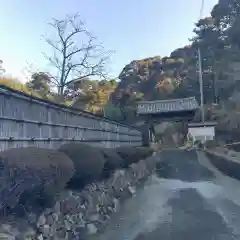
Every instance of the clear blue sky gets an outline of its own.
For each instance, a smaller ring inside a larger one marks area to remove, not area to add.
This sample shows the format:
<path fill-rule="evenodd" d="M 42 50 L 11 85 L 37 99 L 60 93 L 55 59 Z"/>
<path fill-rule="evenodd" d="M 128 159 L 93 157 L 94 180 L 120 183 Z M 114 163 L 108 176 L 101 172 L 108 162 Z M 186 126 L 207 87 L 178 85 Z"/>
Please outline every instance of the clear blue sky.
<path fill-rule="evenodd" d="M 201 0 L 115 0 L 18 0 L 2 0 L 0 11 L 0 57 L 4 62 L 7 73 L 24 80 L 23 70 L 26 69 L 27 63 L 32 64 L 34 69 L 45 70 L 46 64 L 42 52 L 50 51 L 41 36 L 49 31 L 48 23 L 52 17 L 61 18 L 68 14 L 79 12 L 86 23 L 87 28 L 95 34 L 103 43 L 106 48 L 116 50 L 109 67 L 111 75 L 117 76 L 125 65 L 133 60 L 157 55 L 164 56 L 168 55 L 175 49 L 188 44 L 188 38 L 193 35 L 192 30 L 199 16 Z M 206 0 L 203 16 L 208 16 L 212 8 L 218 0 Z"/>

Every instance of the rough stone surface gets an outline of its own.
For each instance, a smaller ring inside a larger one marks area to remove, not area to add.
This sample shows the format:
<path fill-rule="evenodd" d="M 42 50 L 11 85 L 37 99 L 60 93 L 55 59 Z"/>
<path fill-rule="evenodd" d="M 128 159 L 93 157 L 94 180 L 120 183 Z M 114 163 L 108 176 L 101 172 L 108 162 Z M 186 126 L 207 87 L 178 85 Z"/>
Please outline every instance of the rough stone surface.
<path fill-rule="evenodd" d="M 27 219 L 14 219 L 14 217 L 5 220 L 0 223 L 0 239 L 13 240 L 17 239 L 22 240 L 78 240 L 86 239 L 87 236 L 95 234 L 103 230 L 106 225 L 110 220 L 112 215 L 120 209 L 121 201 L 135 194 L 137 186 L 155 171 L 157 158 L 153 156 L 133 164 L 129 168 L 122 170 L 117 170 L 112 176 L 112 177 L 101 182 L 93 183 L 88 185 L 81 191 L 66 190 L 61 193 L 58 200 L 52 208 L 46 208 L 38 217 L 33 213 L 28 213 Z"/>

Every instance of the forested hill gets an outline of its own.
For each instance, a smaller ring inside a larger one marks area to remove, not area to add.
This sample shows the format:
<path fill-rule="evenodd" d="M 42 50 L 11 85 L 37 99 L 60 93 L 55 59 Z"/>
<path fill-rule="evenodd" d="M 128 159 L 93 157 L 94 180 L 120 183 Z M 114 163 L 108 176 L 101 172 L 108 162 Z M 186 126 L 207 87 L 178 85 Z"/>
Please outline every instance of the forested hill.
<path fill-rule="evenodd" d="M 240 109 L 240 82 L 240 74 L 238 75 L 238 67 L 240 70 L 240 29 L 238 25 L 240 22 L 240 2 L 235 0 L 219 0 L 212 10 L 211 16 L 200 20 L 192 31 L 196 34 L 190 41 L 189 45 L 176 49 L 168 57 L 155 56 L 144 59 L 134 60 L 125 66 L 119 75 L 118 80 L 114 79 L 98 81 L 88 78 L 77 80 L 73 83 L 65 87 L 63 96 L 59 99 L 57 93 L 52 90 L 52 86 L 48 74 L 39 72 L 32 75 L 32 79 L 25 84 L 22 84 L 16 80 L 1 78 L 0 83 L 45 98 L 55 101 L 59 101 L 72 106 L 94 112 L 118 120 L 134 122 L 136 101 L 144 99 L 151 100 L 186 97 L 191 96 L 196 96 L 199 100 L 199 92 L 197 54 L 197 49 L 201 48 L 202 59 L 204 90 L 204 99 L 209 118 L 220 119 L 221 124 L 230 128 L 238 128 L 238 123 L 240 120 L 237 109 Z M 216 100 L 220 101 L 218 106 L 212 105 Z M 226 114 L 226 109 L 232 114 Z"/>
<path fill-rule="evenodd" d="M 139 99 L 153 100 L 157 99 L 178 98 L 192 96 L 196 96 L 199 101 L 198 66 L 197 57 L 197 49 L 201 48 L 204 91 L 204 102 L 208 118 L 220 121 L 219 128 L 226 129 L 233 129 L 238 130 L 240 119 L 239 113 L 240 107 L 240 76 L 239 72 L 240 66 L 240 29 L 238 25 L 240 22 L 240 1 L 232 0 L 219 0 L 212 10 L 211 16 L 203 19 L 197 22 L 193 31 L 196 35 L 190 41 L 190 45 L 174 50 L 169 57 L 162 57 L 158 56 L 134 61 L 125 66 L 119 76 L 120 81 L 116 89 L 113 94 L 113 99 L 120 104 L 127 106 L 133 106 L 135 101 Z M 215 106 L 216 101 L 219 104 Z"/>

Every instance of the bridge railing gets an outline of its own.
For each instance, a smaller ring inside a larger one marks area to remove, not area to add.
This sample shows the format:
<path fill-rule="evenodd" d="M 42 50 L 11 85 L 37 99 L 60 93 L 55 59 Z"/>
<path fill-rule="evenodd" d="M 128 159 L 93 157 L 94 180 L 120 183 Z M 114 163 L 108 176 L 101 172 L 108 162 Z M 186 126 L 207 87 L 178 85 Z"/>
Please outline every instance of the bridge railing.
<path fill-rule="evenodd" d="M 57 148 L 62 144 L 74 141 L 80 142 L 112 148 L 125 145 L 130 146 L 138 146 L 142 145 L 142 136 L 141 131 L 136 128 L 111 120 L 107 118 L 102 118 L 88 112 L 58 104 L 35 97 L 26 94 L 1 85 L 0 86 L 0 151 L 11 148 L 26 146 L 33 146 L 51 148 Z"/>

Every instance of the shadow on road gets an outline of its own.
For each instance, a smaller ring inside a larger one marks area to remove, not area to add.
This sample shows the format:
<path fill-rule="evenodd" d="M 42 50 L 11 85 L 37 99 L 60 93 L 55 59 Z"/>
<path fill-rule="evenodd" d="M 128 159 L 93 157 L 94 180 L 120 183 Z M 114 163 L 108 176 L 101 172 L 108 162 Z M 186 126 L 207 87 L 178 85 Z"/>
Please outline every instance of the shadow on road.
<path fill-rule="evenodd" d="M 191 151 L 183 150 L 181 151 L 177 150 L 173 150 L 171 151 L 167 150 L 162 152 L 160 156 L 164 161 L 159 162 L 157 165 L 157 172 L 156 170 L 157 175 L 161 178 L 172 179 L 177 179 L 188 182 L 205 181 L 209 181 L 214 178 L 214 174 L 209 170 L 200 164 L 197 159 L 197 154 L 195 150 L 189 150 Z"/>

